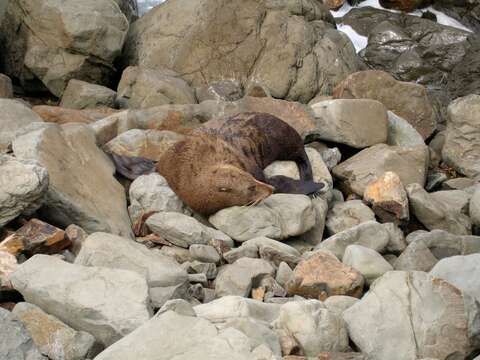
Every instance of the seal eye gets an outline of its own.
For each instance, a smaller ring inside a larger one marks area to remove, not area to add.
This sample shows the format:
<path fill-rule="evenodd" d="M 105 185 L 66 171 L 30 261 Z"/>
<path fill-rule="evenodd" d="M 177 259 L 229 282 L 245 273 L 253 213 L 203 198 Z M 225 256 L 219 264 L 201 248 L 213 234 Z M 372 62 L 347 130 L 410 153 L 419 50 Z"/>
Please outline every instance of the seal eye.
<path fill-rule="evenodd" d="M 218 191 L 223 192 L 231 192 L 231 189 L 229 188 L 224 187 L 220 187 L 218 190 Z"/>

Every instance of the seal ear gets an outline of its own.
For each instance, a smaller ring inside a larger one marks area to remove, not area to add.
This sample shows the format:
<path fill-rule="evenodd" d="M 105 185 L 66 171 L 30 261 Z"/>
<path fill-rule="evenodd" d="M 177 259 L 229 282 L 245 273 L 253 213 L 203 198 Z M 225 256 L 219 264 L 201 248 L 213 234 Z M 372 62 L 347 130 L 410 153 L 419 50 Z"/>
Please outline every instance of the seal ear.
<path fill-rule="evenodd" d="M 115 166 L 116 172 L 131 180 L 134 180 L 138 177 L 142 175 L 149 174 L 155 171 L 155 162 L 149 159 L 144 158 L 140 157 L 131 157 L 118 155 L 113 153 L 107 154 L 110 156 Z"/>

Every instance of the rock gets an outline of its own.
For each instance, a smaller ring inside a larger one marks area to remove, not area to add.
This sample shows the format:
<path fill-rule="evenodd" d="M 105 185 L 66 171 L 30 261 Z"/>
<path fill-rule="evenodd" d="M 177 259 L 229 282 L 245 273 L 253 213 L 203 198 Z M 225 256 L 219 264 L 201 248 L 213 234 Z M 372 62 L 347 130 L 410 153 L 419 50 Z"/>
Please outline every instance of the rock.
<path fill-rule="evenodd" d="M 173 311 L 168 311 L 156 316 L 136 331 L 122 339 L 98 355 L 94 360 L 126 360 L 141 359 L 145 360 L 194 359 L 219 359 L 226 358 L 234 360 L 262 360 L 252 353 L 254 346 L 247 336 L 232 328 L 219 331 L 210 321 L 198 317 L 181 315 Z M 158 341 L 159 337 L 164 341 Z"/>
<path fill-rule="evenodd" d="M 238 79 L 244 88 L 248 88 L 250 83 L 262 84 L 276 98 L 306 102 L 319 93 L 326 94 L 349 73 L 360 70 L 362 67 L 348 38 L 334 29 L 334 21 L 327 8 L 317 1 L 308 1 L 308 5 L 296 0 L 291 3 L 274 3 L 253 1 L 238 3 L 226 3 L 216 0 L 208 0 L 186 6 L 176 2 L 165 3 L 151 11 L 148 16 L 141 18 L 131 26 L 125 49 L 126 61 L 129 65 L 137 65 L 155 69 L 168 68 L 184 75 L 185 79 L 194 86 L 201 86 L 225 79 Z M 182 37 L 171 37 L 163 31 L 166 27 Z M 218 30 L 228 26 L 229 34 Z"/>
<path fill-rule="evenodd" d="M 283 262 L 281 262 L 278 267 L 275 280 L 276 280 L 279 285 L 285 288 L 288 283 L 293 277 L 293 271 L 287 263 Z"/>
<path fill-rule="evenodd" d="M 210 241 L 214 239 L 229 240 L 228 243 L 233 245 L 233 242 L 226 235 L 202 224 L 192 217 L 178 213 L 172 212 L 160 212 L 149 217 L 146 222 L 147 226 L 155 233 L 164 238 L 173 244 L 187 249 L 191 244 L 199 244 L 208 245 Z"/>
<path fill-rule="evenodd" d="M 438 260 L 432 253 L 423 240 L 414 241 L 408 245 L 408 246 L 395 261 L 393 265 L 394 265 L 395 270 L 414 271 L 419 271 L 428 272 L 434 267 Z"/>
<path fill-rule="evenodd" d="M 467 235 L 471 234 L 471 221 L 467 216 L 448 207 L 442 202 L 435 199 L 432 195 L 428 193 L 418 184 L 411 184 L 406 187 L 408 195 L 412 213 L 427 229 L 432 230 L 437 229 L 444 230 L 451 233 L 461 235 Z"/>
<path fill-rule="evenodd" d="M 326 239 L 314 248 L 317 250 L 321 250 L 321 249 L 330 251 L 341 260 L 348 245 L 360 245 L 374 250 L 380 253 L 384 252 L 388 245 L 392 236 L 387 224 L 381 224 L 374 221 L 367 221 L 367 222 L 360 224 L 336 234 Z"/>
<path fill-rule="evenodd" d="M 113 0 L 117 3 L 121 10 L 124 14 L 129 22 L 131 22 L 135 21 L 138 17 L 139 13 L 138 8 L 138 6 L 134 0 Z"/>
<path fill-rule="evenodd" d="M 105 233 L 94 233 L 85 240 L 79 253 L 75 260 L 75 264 L 85 266 L 102 267 L 127 270 L 137 273 L 146 279 L 149 288 L 174 286 L 182 284 L 187 281 L 187 274 L 175 261 L 154 249 L 149 249 L 131 240 L 114 235 Z"/>
<path fill-rule="evenodd" d="M 480 303 L 446 282 L 422 272 L 410 272 L 394 271 L 386 274 L 374 283 L 369 292 L 357 303 L 344 312 L 343 317 L 347 324 L 351 339 L 368 358 L 374 360 L 387 359 L 398 360 L 430 357 L 440 359 L 446 359 L 452 356 L 466 357 L 478 341 L 478 330 L 472 320 L 478 316 Z M 384 341 L 387 334 L 395 334 L 395 342 Z"/>
<path fill-rule="evenodd" d="M 445 145 L 442 152 L 443 160 L 449 165 L 453 167 L 459 172 L 469 177 L 475 177 L 480 174 L 480 148 L 477 141 L 480 134 L 480 118 L 478 114 L 480 110 L 480 95 L 470 95 L 453 101 L 448 107 L 448 118 Z"/>
<path fill-rule="evenodd" d="M 179 74 L 167 69 L 153 69 L 140 66 L 129 66 L 124 70 L 117 89 L 119 99 L 124 99 L 126 103 L 123 107 L 127 107 L 133 109 L 140 109 L 169 104 L 192 104 L 196 103 L 195 95 L 193 90 L 186 81 L 181 78 Z"/>
<path fill-rule="evenodd" d="M 476 32 L 480 32 L 480 19 L 479 21 L 480 8 L 476 2 L 472 2 L 458 3 L 447 0 L 441 0 L 433 2 L 433 7 L 438 10 L 460 22 L 469 28 Z"/>
<path fill-rule="evenodd" d="M 171 245 L 173 246 L 163 246 L 160 250 L 161 253 L 174 259 L 179 263 L 181 264 L 185 262 L 192 261 L 194 261 L 193 260 L 188 249 L 183 248 L 175 246 Z"/>
<path fill-rule="evenodd" d="M 11 80 L 9 77 L 5 75 L 0 73 L 0 98 L 13 98 L 13 88 Z"/>
<path fill-rule="evenodd" d="M 345 251 L 342 262 L 346 265 L 350 266 L 361 273 L 364 277 L 367 284 L 370 285 L 378 278 L 387 272 L 393 270 L 393 267 L 377 252 L 369 248 L 359 245 L 349 245 Z"/>
<path fill-rule="evenodd" d="M 237 248 L 232 249 L 229 251 L 223 254 L 224 259 L 229 263 L 231 264 L 235 262 L 237 260 L 241 258 L 259 258 L 258 248 L 257 246 L 252 244 L 253 245 L 243 245 Z"/>
<path fill-rule="evenodd" d="M 219 254 L 214 247 L 209 245 L 194 244 L 189 247 L 190 254 L 193 258 L 198 261 L 208 263 L 219 263 L 221 259 Z"/>
<path fill-rule="evenodd" d="M 454 212 L 468 214 L 469 203 L 472 196 L 465 191 L 459 190 L 445 190 L 443 191 L 438 191 L 430 193 L 431 197 L 440 202 L 444 204 L 446 207 Z"/>
<path fill-rule="evenodd" d="M 113 108 L 115 107 L 115 102 L 116 92 L 106 87 L 79 80 L 73 79 L 68 82 L 61 99 L 60 106 L 65 108 L 78 109 L 95 108 L 103 106 Z"/>
<path fill-rule="evenodd" d="M 17 132 L 30 124 L 37 122 L 42 122 L 42 118 L 40 117 L 27 106 L 19 101 L 11 99 L 4 99 L 0 98 L 0 107 L 1 111 L 0 118 L 0 153 L 6 152 L 9 146 L 15 137 Z"/>
<path fill-rule="evenodd" d="M 379 101 L 385 105 L 385 107 L 396 115 L 408 121 L 413 127 L 425 139 L 429 137 L 434 131 L 436 127 L 436 116 L 425 87 L 421 85 L 408 82 L 397 81 L 389 74 L 383 71 L 368 70 L 351 74 L 336 87 L 333 92 L 334 98 L 341 99 L 373 99 Z"/>
<path fill-rule="evenodd" d="M 76 331 L 53 316 L 49 315 L 33 304 L 23 302 L 17 304 L 12 313 L 16 315 L 26 327 L 36 345 L 42 354 L 53 360 L 70 360 L 83 359 L 92 355 L 93 347 L 95 343 L 95 338 L 91 335 L 82 331 Z"/>
<path fill-rule="evenodd" d="M 339 316 L 343 319 L 342 316 L 343 312 L 355 304 L 360 300 L 354 297 L 338 295 L 334 296 L 331 296 L 324 301 L 323 303 L 328 310 L 333 313 Z"/>
<path fill-rule="evenodd" d="M 224 209 L 209 217 L 209 221 L 214 226 L 234 239 L 241 242 L 249 240 L 256 237 L 263 236 L 274 239 L 282 240 L 292 236 L 300 235 L 311 229 L 315 224 L 315 218 L 316 214 L 311 201 L 306 195 L 285 194 L 274 194 L 267 198 L 258 205 L 253 207 L 233 207 Z"/>
<path fill-rule="evenodd" d="M 406 186 L 413 183 L 417 183 L 423 186 L 425 183 L 429 159 L 428 147 L 424 146 L 420 146 L 408 148 L 400 147 L 393 147 L 383 144 L 379 144 L 363 150 L 352 157 L 336 166 L 333 170 L 334 176 L 340 180 L 342 186 L 362 197 L 369 183 L 376 180 L 386 172 L 390 171 L 396 173 L 400 178 L 403 185 Z"/>
<path fill-rule="evenodd" d="M 48 255 L 35 255 L 23 264 L 11 275 L 10 279 L 15 289 L 22 293 L 26 301 L 38 306 L 43 310 L 56 317 L 75 329 L 91 333 L 103 346 L 108 346 L 134 330 L 148 320 L 152 314 L 149 305 L 148 288 L 145 278 L 134 272 L 123 270 L 81 266 L 67 263 Z"/>
<path fill-rule="evenodd" d="M 7 155 L 0 155 L 0 228 L 23 213 L 29 214 L 37 209 L 42 205 L 48 186 L 49 179 L 47 170 L 34 161 L 17 159 Z"/>
<path fill-rule="evenodd" d="M 329 9 L 334 10 L 340 8 L 345 2 L 345 0 L 322 0 L 323 4 L 325 4 Z"/>
<path fill-rule="evenodd" d="M 410 123 L 401 117 L 396 115 L 393 111 L 387 111 L 388 119 L 388 129 L 387 144 L 393 146 L 413 147 L 420 145 L 425 145 L 423 137 L 420 134 Z"/>
<path fill-rule="evenodd" d="M 121 52 L 129 24 L 116 2 L 104 0 L 87 0 L 80 3 L 74 0 L 63 1 L 59 4 L 53 0 L 41 4 L 31 0 L 22 0 L 22 2 L 10 2 L 6 10 L 6 21 L 2 23 L 1 40 L 3 45 L 4 63 L 6 74 L 20 81 L 28 89 L 46 88 L 57 97 L 61 97 L 69 80 L 73 78 L 94 83 L 106 83 L 114 73 L 113 61 Z"/>
<path fill-rule="evenodd" d="M 215 281 L 215 293 L 217 297 L 232 295 L 246 297 L 248 297 L 252 288 L 252 281 L 256 278 L 262 275 L 270 275 L 274 276 L 275 270 L 270 263 L 262 259 L 240 258 L 232 264 L 223 266 L 220 270 Z"/>
<path fill-rule="evenodd" d="M 3 250 L 17 256 L 22 253 L 27 256 L 31 256 L 37 253 L 46 253 L 51 254 L 58 253 L 71 245 L 71 242 L 65 237 L 65 233 L 63 230 L 37 219 L 31 219 L 13 234 L 0 243 L 0 251 Z"/>
<path fill-rule="evenodd" d="M 0 250 L 0 287 L 9 285 L 9 276 L 17 269 L 18 265 L 16 257 L 10 253 L 6 251 Z"/>
<path fill-rule="evenodd" d="M 275 240 L 264 237 L 257 237 L 242 243 L 240 249 L 244 247 L 251 248 L 249 247 L 254 247 L 258 250 L 259 257 L 272 263 L 279 267 L 281 262 L 285 262 L 291 266 L 294 267 L 300 260 L 301 255 L 299 251 L 293 247 Z"/>
<path fill-rule="evenodd" d="M 4 359 L 13 360 L 46 360 L 46 358 L 41 355 L 30 334 L 18 317 L 7 310 L 0 307 L 0 353 Z"/>
<path fill-rule="evenodd" d="M 165 303 L 158 311 L 157 316 L 164 313 L 168 311 L 172 311 L 178 314 L 188 316 L 196 316 L 195 312 L 192 305 L 186 301 L 182 299 L 176 299 L 174 300 L 170 300 Z"/>
<path fill-rule="evenodd" d="M 445 190 L 463 190 L 470 187 L 475 185 L 475 180 L 468 178 L 454 178 L 452 179 L 446 180 L 446 181 L 442 183 L 442 189 Z"/>
<path fill-rule="evenodd" d="M 405 12 L 411 12 L 417 9 L 418 8 L 424 7 L 430 4 L 430 2 L 425 0 L 381 0 L 380 2 L 382 7 L 390 9 L 399 10 Z"/>
<path fill-rule="evenodd" d="M 165 151 L 175 143 L 183 139 L 184 136 L 171 131 L 162 131 L 153 129 L 149 130 L 131 129 L 119 135 L 107 143 L 104 148 L 108 152 L 123 156 L 134 157 L 141 157 L 153 160 L 158 161 Z"/>
<path fill-rule="evenodd" d="M 347 331 L 344 322 L 340 317 L 326 309 L 320 301 L 316 300 L 293 301 L 285 304 L 280 309 L 279 319 L 276 322 L 276 327 L 286 330 L 296 341 L 299 345 L 302 352 L 305 356 L 313 357 L 317 356 L 324 351 L 347 351 L 349 348 Z"/>
<path fill-rule="evenodd" d="M 351 200 L 349 201 L 335 203 L 327 214 L 326 227 L 329 233 L 333 235 L 351 228 L 362 223 L 370 221 L 375 221 L 375 215 L 371 209 L 360 200 Z"/>
<path fill-rule="evenodd" d="M 73 224 L 68 226 L 65 230 L 65 237 L 70 241 L 72 245 L 70 249 L 75 256 L 80 252 L 82 246 L 88 236 L 88 234 L 80 227 L 76 225 Z"/>
<path fill-rule="evenodd" d="M 329 209 L 328 208 L 328 201 L 320 197 L 311 199 L 315 210 L 316 216 L 315 226 L 309 231 L 300 236 L 301 238 L 308 243 L 315 245 L 319 244 L 323 239 L 327 214 Z"/>
<path fill-rule="evenodd" d="M 55 223 L 66 227 L 74 222 L 88 232 L 103 231 L 130 237 L 132 233 L 130 222 L 126 208 L 126 199 L 123 187 L 113 177 L 114 170 L 113 165 L 96 145 L 94 134 L 86 125 L 72 124 L 61 126 L 50 124 L 41 128 L 30 131 L 16 138 L 13 144 L 15 156 L 22 159 L 34 159 L 47 169 L 49 176 L 49 185 L 44 206 L 42 210 L 45 217 Z"/>
<path fill-rule="evenodd" d="M 478 228 L 480 228 L 480 188 L 478 188 L 474 193 L 470 201 L 469 206 L 469 213 L 473 224 Z"/>
<path fill-rule="evenodd" d="M 58 106 L 38 105 L 33 107 L 32 110 L 42 118 L 46 122 L 59 124 L 76 123 L 92 124 L 99 120 L 107 117 L 117 112 L 117 110 L 103 107 L 92 109 L 81 109 L 83 110 L 63 108 Z"/>
<path fill-rule="evenodd" d="M 372 205 L 372 209 L 379 218 L 384 222 L 405 221 L 409 221 L 409 207 L 408 196 L 398 175 L 393 172 L 387 172 L 375 181 L 374 181 L 367 185 L 365 192 L 363 196 L 366 202 Z"/>
<path fill-rule="evenodd" d="M 241 99 L 243 96 L 243 92 L 240 85 L 238 81 L 234 80 L 221 80 L 202 86 L 195 88 L 195 93 L 199 103 L 206 100 L 235 101 Z M 253 91 L 246 96 L 254 96 L 254 91 Z"/>
<path fill-rule="evenodd" d="M 419 241 L 423 241 L 437 259 L 444 259 L 442 258 L 458 255 L 467 255 L 480 252 L 480 236 L 464 235 L 455 235 L 442 230 L 434 230 L 429 232 L 419 231 L 414 232 L 408 235 L 406 239 L 409 244 Z"/>
<path fill-rule="evenodd" d="M 348 145 L 352 147 L 360 149 L 381 143 L 385 143 L 387 139 L 387 112 L 385 106 L 378 101 L 367 99 L 337 99 L 319 102 L 311 106 L 315 115 L 316 124 L 320 131 L 320 139 Z"/>
<path fill-rule="evenodd" d="M 323 300 L 332 295 L 344 295 L 360 297 L 362 293 L 364 282 L 362 275 L 354 269 L 341 263 L 332 253 L 321 250 L 315 252 L 309 257 L 301 261 L 294 270 L 294 277 L 287 285 L 287 290 L 289 295 L 299 295 L 308 298 Z"/>
<path fill-rule="evenodd" d="M 476 275 L 478 272 L 478 268 L 480 264 L 480 254 L 473 254 L 465 256 L 454 256 L 442 259 L 431 269 L 430 274 L 434 277 L 442 279 L 453 285 L 464 292 L 469 294 L 477 299 L 477 302 L 480 298 L 480 288 L 479 279 Z"/>
<path fill-rule="evenodd" d="M 215 263 L 210 263 L 202 262 L 195 260 L 195 261 L 188 263 L 184 263 L 183 265 L 185 269 L 186 266 L 187 272 L 191 272 L 199 274 L 204 274 L 208 280 L 212 280 L 215 279 L 218 273 L 217 267 Z"/>

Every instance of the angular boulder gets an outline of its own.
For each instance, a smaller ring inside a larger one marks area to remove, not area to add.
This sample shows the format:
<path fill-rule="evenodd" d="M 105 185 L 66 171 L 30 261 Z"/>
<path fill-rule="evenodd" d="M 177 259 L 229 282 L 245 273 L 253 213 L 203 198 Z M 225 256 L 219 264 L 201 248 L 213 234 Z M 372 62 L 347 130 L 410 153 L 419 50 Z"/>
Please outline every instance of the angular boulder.
<path fill-rule="evenodd" d="M 113 108 L 115 105 L 116 92 L 106 87 L 79 80 L 73 79 L 68 82 L 68 84 L 63 94 L 60 104 L 61 107 L 76 109 L 95 108 L 104 106 Z"/>

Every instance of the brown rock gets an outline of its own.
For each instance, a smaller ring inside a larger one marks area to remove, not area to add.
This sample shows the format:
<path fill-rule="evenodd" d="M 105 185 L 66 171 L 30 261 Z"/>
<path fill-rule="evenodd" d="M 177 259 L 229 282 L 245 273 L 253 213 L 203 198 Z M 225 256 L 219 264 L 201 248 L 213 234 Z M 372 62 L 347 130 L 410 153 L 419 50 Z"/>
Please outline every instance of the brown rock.
<path fill-rule="evenodd" d="M 329 9 L 334 10 L 340 8 L 345 2 L 345 0 L 322 0 L 323 4 L 327 6 Z"/>
<path fill-rule="evenodd" d="M 406 12 L 411 12 L 415 10 L 416 9 L 427 6 L 431 3 L 431 1 L 425 0 L 380 0 L 381 7 L 382 6 L 386 8 L 398 10 Z"/>
<path fill-rule="evenodd" d="M 363 199 L 372 205 L 372 209 L 379 218 L 385 222 L 393 222 L 396 220 L 409 220 L 409 211 L 408 196 L 398 175 L 393 172 L 387 172 L 376 180 L 370 183 L 366 188 Z"/>
<path fill-rule="evenodd" d="M 315 298 L 323 301 L 330 296 L 335 295 L 344 295 L 356 297 L 360 297 L 362 293 L 364 282 L 364 278 L 359 272 L 352 268 L 341 263 L 332 253 L 324 251 L 317 251 L 312 255 L 299 263 L 295 269 L 293 277 L 287 285 L 287 290 L 289 295 L 299 295 L 308 298 Z"/>
<path fill-rule="evenodd" d="M 72 123 L 76 122 L 81 123 L 91 123 L 113 114 L 117 112 L 117 110 L 105 107 L 81 110 L 64 108 L 56 106 L 38 105 L 31 109 L 36 113 L 46 122 L 50 122 L 59 124 Z"/>
<path fill-rule="evenodd" d="M 5 75 L 0 73 L 0 98 L 13 98 L 13 88 L 11 80 L 9 77 Z"/>
<path fill-rule="evenodd" d="M 383 103 L 386 107 L 397 115 L 405 119 L 421 134 L 424 139 L 428 138 L 436 128 L 436 116 L 425 87 L 421 85 L 407 82 L 398 81 L 386 72 L 374 70 L 355 72 L 349 76 L 335 88 L 333 94 L 334 98 L 366 98 L 378 100 Z"/>

